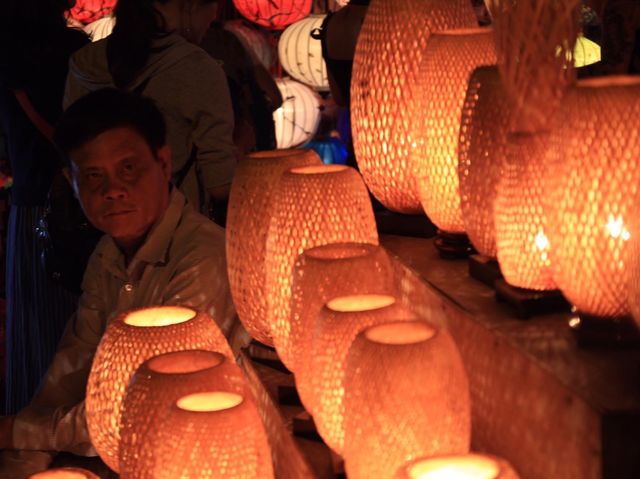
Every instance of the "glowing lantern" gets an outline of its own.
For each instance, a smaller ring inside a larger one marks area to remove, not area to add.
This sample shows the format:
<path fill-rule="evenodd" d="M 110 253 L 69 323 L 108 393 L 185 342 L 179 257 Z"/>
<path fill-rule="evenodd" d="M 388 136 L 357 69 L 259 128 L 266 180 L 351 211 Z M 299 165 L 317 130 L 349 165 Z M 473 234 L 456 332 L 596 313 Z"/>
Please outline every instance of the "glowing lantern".
<path fill-rule="evenodd" d="M 470 453 L 472 454 L 429 457 L 417 459 L 402 467 L 395 475 L 393 479 L 518 479 L 518 475 L 508 463 L 502 459 L 488 455 Z"/>
<path fill-rule="evenodd" d="M 495 64 L 496 60 L 491 29 L 452 30 L 432 34 L 428 42 L 418 83 L 419 105 L 424 112 L 422 125 L 419 121 L 417 127 L 425 141 L 420 140 L 411 157 L 416 173 L 416 178 L 420 200 L 427 215 L 441 230 L 450 233 L 464 233 L 464 225 L 460 203 L 458 171 L 458 146 L 461 114 L 465 98 L 469 76 L 475 68 L 481 65 Z"/>
<path fill-rule="evenodd" d="M 341 165 L 322 165 L 294 168 L 283 174 L 274 193 L 274 213 L 269 228 L 266 261 L 266 292 L 268 308 L 267 315 L 275 345 L 279 354 L 286 357 L 290 327 L 290 305 L 292 281 L 292 270 L 297 257 L 306 249 L 336 242 L 358 242 L 378 244 L 376 224 L 367 190 L 357 170 Z"/>
<path fill-rule="evenodd" d="M 157 459 L 153 477 L 159 479 L 248 479 L 263 478 L 268 479 L 273 477 L 270 452 L 264 427 L 253 402 L 249 398 L 248 388 L 244 394 L 231 391 L 213 391 L 196 393 L 181 397 L 173 405 L 164 423 L 159 426 L 158 439 L 154 445 L 147 445 L 154 448 Z"/>
<path fill-rule="evenodd" d="M 279 149 L 291 148 L 306 142 L 315 135 L 320 121 L 320 103 L 317 94 L 307 86 L 287 78 L 275 79 L 283 99 L 283 105 L 273 112 L 277 145 Z"/>
<path fill-rule="evenodd" d="M 69 11 L 69 15 L 75 20 L 84 24 L 88 24 L 108 15 L 112 13 L 116 3 L 116 0 L 76 0 L 73 7 Z"/>
<path fill-rule="evenodd" d="M 161 306 L 136 310 L 121 314 L 110 321 L 97 349 L 88 380 L 86 399 L 86 416 L 89 435 L 96 450 L 105 463 L 113 470 L 118 472 L 118 449 L 120 440 L 119 429 L 122 404 L 126 388 L 133 374 L 143 361 L 161 353 L 190 349 L 203 349 L 221 352 L 230 358 L 234 358 L 225 338 L 213 319 L 207 315 L 185 307 L 171 306 Z"/>
<path fill-rule="evenodd" d="M 471 75 L 464 104 L 462 110 L 458 157 L 459 161 L 458 174 L 460 185 L 460 202 L 465 230 L 478 252 L 490 257 L 496 257 L 496 248 L 494 214 L 494 203 L 497 191 L 497 185 L 502 173 L 505 156 L 509 116 L 509 104 L 503 92 L 497 67 L 478 67 Z"/>
<path fill-rule="evenodd" d="M 596 43 L 581 35 L 577 39 L 573 54 L 573 58 L 574 66 L 578 68 L 596 63 L 601 60 L 601 47 Z"/>
<path fill-rule="evenodd" d="M 55 468 L 29 475 L 27 479 L 98 479 L 100 477 L 91 472 L 80 468 L 65 467 L 63 468 Z"/>
<path fill-rule="evenodd" d="M 422 112 L 417 109 L 410 87 L 419 81 L 419 69 L 431 31 L 476 26 L 477 22 L 471 4 L 466 0 L 372 0 L 358 38 L 354 60 L 351 88 L 351 105 L 354 147 L 359 167 L 370 190 L 389 209 L 403 213 L 418 213 L 422 212 L 410 162 L 413 140 L 411 127 Z"/>
<path fill-rule="evenodd" d="M 456 347 L 449 333 L 422 321 L 401 321 L 370 327 L 358 335 L 349 352 L 345 377 L 345 465 L 347 476 L 351 479 L 390 477 L 409 460 L 423 456 L 468 453 L 470 438 L 470 409 L 468 385 L 463 365 Z"/>
<path fill-rule="evenodd" d="M 320 160 L 314 152 L 307 150 L 276 150 L 252 153 L 240 161 L 235 173 L 230 193 L 226 231 L 226 249 L 228 273 L 232 296 L 241 322 L 252 337 L 266 344 L 273 345 L 269 327 L 266 317 L 267 311 L 265 260 L 268 228 L 273 214 L 272 193 L 283 172 L 296 166 L 320 165 Z"/>
<path fill-rule="evenodd" d="M 84 27 L 84 31 L 88 34 L 93 42 L 100 40 L 107 37 L 111 34 L 115 25 L 115 16 L 109 15 L 92 22 Z"/>
<path fill-rule="evenodd" d="M 635 234 L 631 244 L 631 261 L 629 269 L 629 309 L 638 326 L 640 327 L 640 217 L 636 216 L 632 221 L 632 230 Z M 640 195 L 639 193 L 634 209 L 636 212 L 640 210 Z"/>
<path fill-rule="evenodd" d="M 224 23 L 224 28 L 234 34 L 240 41 L 248 52 L 267 69 L 270 69 L 276 59 L 275 51 L 265 35 L 258 30 L 247 26 L 243 20 L 232 20 Z"/>
<path fill-rule="evenodd" d="M 618 76 L 579 81 L 576 86 L 569 89 L 553 121 L 545 171 L 547 176 L 541 180 L 547 189 L 545 208 L 548 219 L 548 233 L 551 249 L 555 281 L 564 294 L 582 313 L 605 318 L 628 315 L 628 276 L 630 241 L 636 233 L 629 225 L 638 213 L 636 200 L 640 182 L 640 169 L 638 163 L 640 150 L 640 78 Z"/>
<path fill-rule="evenodd" d="M 348 350 L 358 333 L 368 327 L 386 322 L 404 319 L 416 319 L 414 314 L 397 304 L 394 296 L 384 295 L 363 294 L 337 297 L 329 301 L 320 314 L 313 329 L 313 336 L 307 373 L 302 379 L 310 384 L 309 388 L 312 392 L 311 412 L 319 434 L 336 453 L 342 455 L 344 446 L 344 399 L 345 390 L 344 377 Z"/>
<path fill-rule="evenodd" d="M 221 389 L 241 393 L 245 391 L 245 380 L 238 366 L 218 352 L 199 350 L 188 350 L 158 355 L 144 362 L 136 371 L 126 392 L 123 402 L 120 430 L 119 462 L 121 478 L 152 479 L 155 463 L 154 448 L 149 446 L 156 443 L 156 437 L 159 426 L 173 403 L 184 395 L 216 389 Z"/>
<path fill-rule="evenodd" d="M 233 0 L 234 5 L 239 12 L 247 19 L 259 25 L 272 29 L 279 30 L 308 16 L 311 10 L 312 0 Z"/>

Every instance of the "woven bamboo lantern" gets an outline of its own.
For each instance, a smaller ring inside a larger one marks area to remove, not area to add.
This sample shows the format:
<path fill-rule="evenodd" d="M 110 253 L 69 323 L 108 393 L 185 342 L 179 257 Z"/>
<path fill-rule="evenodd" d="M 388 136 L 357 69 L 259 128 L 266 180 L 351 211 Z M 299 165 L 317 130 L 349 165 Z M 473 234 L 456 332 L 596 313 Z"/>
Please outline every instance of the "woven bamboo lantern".
<path fill-rule="evenodd" d="M 252 337 L 268 345 L 274 345 L 266 317 L 267 304 L 265 260 L 268 228 L 273 215 L 272 192 L 283 173 L 292 167 L 322 164 L 319 158 L 312 150 L 291 150 L 267 151 L 252 153 L 240 161 L 235 173 L 230 193 L 226 230 L 226 250 L 228 273 L 232 297 L 242 324 Z"/>
<path fill-rule="evenodd" d="M 376 224 L 367 190 L 360 176 L 355 169 L 341 165 L 323 165 L 294 168 L 283 174 L 274 193 L 274 212 L 268 234 L 266 262 L 266 292 L 268 308 L 267 315 L 275 345 L 279 354 L 286 354 L 290 332 L 290 305 L 293 267 L 296 259 L 305 249 L 337 242 L 360 242 L 374 244 L 378 243 Z"/>
<path fill-rule="evenodd" d="M 322 54 L 321 40 L 312 38 L 311 34 L 313 30 L 320 28 L 326 16 L 318 14 L 309 16 L 287 27 L 280 37 L 278 44 L 278 53 L 281 65 L 293 78 L 318 90 L 325 91 L 329 90 L 326 66 Z"/>
<path fill-rule="evenodd" d="M 629 307 L 631 314 L 640 329 L 640 216 L 637 215 L 631 222 L 633 236 L 631 244 L 629 273 L 628 277 L 629 293 Z M 635 203 L 634 211 L 640 211 L 640 192 Z"/>
<path fill-rule="evenodd" d="M 484 255 L 495 258 L 497 253 L 496 248 L 494 216 L 494 203 L 497 192 L 497 186 L 502 174 L 506 149 L 507 133 L 509 125 L 509 105 L 502 89 L 497 66 L 485 66 L 475 69 L 470 78 L 465 100 L 462 109 L 458 156 L 458 173 L 460 189 L 460 203 L 465 230 L 471 242 L 478 252 Z"/>
<path fill-rule="evenodd" d="M 85 26 L 84 30 L 89 36 L 93 42 L 100 40 L 109 36 L 112 32 L 115 25 L 115 16 L 109 15 L 92 22 Z"/>
<path fill-rule="evenodd" d="M 228 391 L 213 391 L 196 393 L 181 397 L 174 403 L 164 423 L 159 428 L 156 444 L 148 446 L 154 448 L 157 459 L 153 477 L 159 479 L 239 479 L 272 478 L 273 474 L 270 452 L 264 427 L 253 402 L 248 399 L 250 392 L 243 393 Z"/>
<path fill-rule="evenodd" d="M 569 89 L 553 122 L 544 180 L 547 190 L 545 206 L 548 218 L 548 234 L 551 247 L 555 281 L 566 297 L 582 313 L 602 317 L 628 316 L 628 277 L 630 240 L 637 233 L 630 230 L 632 219 L 638 215 L 636 197 L 640 184 L 640 171 L 638 164 L 640 153 L 640 78 L 619 76 L 579 81 L 575 87 Z"/>
<path fill-rule="evenodd" d="M 520 479 L 508 462 L 495 456 L 471 453 L 469 454 L 429 457 L 417 459 L 402 467 L 395 475 L 393 479 Z"/>
<path fill-rule="evenodd" d="M 465 233 L 460 202 L 458 171 L 458 146 L 461 115 L 466 93 L 469 76 L 477 66 L 495 64 L 496 60 L 492 31 L 486 28 L 441 31 L 431 35 L 424 57 L 418 82 L 418 103 L 424 112 L 422 123 L 418 122 L 417 128 L 423 130 L 424 143 L 419 142 L 411 157 L 416 173 L 416 179 L 421 203 L 427 215 L 440 229 L 448 233 Z"/>
<path fill-rule="evenodd" d="M 162 354 L 146 361 L 136 370 L 124 397 L 121 416 L 119 456 L 120 476 L 124 479 L 152 479 L 155 465 L 155 458 L 151 444 L 155 444 L 158 428 L 173 403 L 184 395 L 215 389 L 219 389 L 242 393 L 246 386 L 245 380 L 238 366 L 217 352 L 200 350 L 188 350 Z"/>
<path fill-rule="evenodd" d="M 320 120 L 320 102 L 316 93 L 308 87 L 296 81 L 286 78 L 278 78 L 276 83 L 281 93 L 283 100 L 282 106 L 273 112 L 277 145 L 279 149 L 291 148 L 305 143 L 314 136 L 318 128 Z"/>
<path fill-rule="evenodd" d="M 275 30 L 279 30 L 306 17 L 311 12 L 312 0 L 233 0 L 233 4 L 240 14 L 252 22 L 267 28 Z"/>
<path fill-rule="evenodd" d="M 274 48 L 268 40 L 268 38 L 258 30 L 249 26 L 243 20 L 232 20 L 224 23 L 224 28 L 234 34 L 240 41 L 248 52 L 252 54 L 255 60 L 262 64 L 266 69 L 270 69 L 274 63 L 276 58 L 276 53 Z"/>
<path fill-rule="evenodd" d="M 313 329 L 308 374 L 302 378 L 303 382 L 307 382 L 312 393 L 311 410 L 318 432 L 328 446 L 342 456 L 344 448 L 344 398 L 345 390 L 344 377 L 348 350 L 358 333 L 370 326 L 390 321 L 415 319 L 415 315 L 407 309 L 397 304 L 394 296 L 374 294 L 362 294 L 336 297 L 328 302 L 321 312 Z"/>
<path fill-rule="evenodd" d="M 73 7 L 69 11 L 69 16 L 75 20 L 83 24 L 88 24 L 111 14 L 116 4 L 116 0 L 77 0 L 73 3 Z"/>
<path fill-rule="evenodd" d="M 354 60 L 351 93 L 351 104 L 354 147 L 359 168 L 369 188 L 379 201 L 393 211 L 404 213 L 422 213 L 409 156 L 417 139 L 412 138 L 412 125 L 424 112 L 417 110 L 411 88 L 418 82 L 420 64 L 431 32 L 453 28 L 471 27 L 478 24 L 470 3 L 465 0 L 372 0 L 358 38 Z"/>
<path fill-rule="evenodd" d="M 438 329 L 423 321 L 401 321 L 370 327 L 358 335 L 349 352 L 345 377 L 345 465 L 347 476 L 351 479 L 378 477 L 390 477 L 409 460 L 423 456 L 468 453 L 470 440 L 470 406 L 468 384 L 462 361 L 452 338 L 446 330 Z"/>
<path fill-rule="evenodd" d="M 97 349 L 88 380 L 86 399 L 86 415 L 88 430 L 93 446 L 106 464 L 113 470 L 118 472 L 118 449 L 120 440 L 119 429 L 122 404 L 126 388 L 133 374 L 143 361 L 161 353 L 189 349 L 202 349 L 220 352 L 233 359 L 229 345 L 215 322 L 209 315 L 197 312 L 189 308 L 174 306 L 160 306 L 135 310 L 121 314 L 110 321 Z"/>
<path fill-rule="evenodd" d="M 27 479 L 99 479 L 99 476 L 90 471 L 81 468 L 66 467 L 62 468 L 55 468 L 29 475 Z"/>

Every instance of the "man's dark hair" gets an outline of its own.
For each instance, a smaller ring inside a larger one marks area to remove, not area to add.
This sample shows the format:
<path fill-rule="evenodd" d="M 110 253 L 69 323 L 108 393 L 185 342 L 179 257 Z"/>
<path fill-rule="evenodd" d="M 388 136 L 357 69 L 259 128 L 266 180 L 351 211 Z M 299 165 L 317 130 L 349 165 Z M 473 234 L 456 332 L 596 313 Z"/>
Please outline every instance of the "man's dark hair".
<path fill-rule="evenodd" d="M 154 154 L 166 143 L 166 126 L 162 115 L 152 100 L 138 95 L 111 88 L 105 88 L 88 94 L 71 105 L 64 113 L 56 125 L 54 136 L 54 140 L 66 161 L 70 152 L 79 148 L 100 134 L 108 130 L 121 127 L 129 127 L 138 133 L 146 142 Z"/>

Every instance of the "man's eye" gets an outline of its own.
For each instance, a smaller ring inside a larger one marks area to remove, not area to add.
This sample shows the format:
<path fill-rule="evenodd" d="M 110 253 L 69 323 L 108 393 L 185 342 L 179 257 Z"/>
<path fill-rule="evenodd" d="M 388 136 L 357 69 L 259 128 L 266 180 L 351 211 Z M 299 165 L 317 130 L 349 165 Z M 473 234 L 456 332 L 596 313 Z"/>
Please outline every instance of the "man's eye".
<path fill-rule="evenodd" d="M 92 171 L 93 172 L 88 172 L 84 175 L 86 179 L 94 181 L 102 178 L 102 174 L 100 172 Z"/>

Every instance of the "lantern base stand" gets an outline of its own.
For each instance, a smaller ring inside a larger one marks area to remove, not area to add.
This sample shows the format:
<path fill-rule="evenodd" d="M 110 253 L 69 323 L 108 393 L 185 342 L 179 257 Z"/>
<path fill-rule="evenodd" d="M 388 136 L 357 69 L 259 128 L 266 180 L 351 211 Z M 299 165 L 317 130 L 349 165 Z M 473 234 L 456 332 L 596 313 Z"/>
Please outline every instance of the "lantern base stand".
<path fill-rule="evenodd" d="M 386 209 L 374 212 L 377 228 L 379 235 L 387 234 L 425 238 L 430 238 L 436 235 L 436 228 L 426 215 L 422 214 L 418 215 L 408 215 L 397 213 Z"/>
<path fill-rule="evenodd" d="M 579 347 L 587 349 L 592 348 L 627 348 L 640 349 L 640 332 L 633 319 L 629 316 L 608 318 L 595 316 L 577 312 L 569 321 L 569 325 Z"/>
<path fill-rule="evenodd" d="M 440 230 L 437 230 L 437 234 L 434 243 L 440 257 L 444 259 L 455 259 L 466 258 L 476 252 L 471 244 L 467 235 L 463 233 L 451 233 Z"/>
<path fill-rule="evenodd" d="M 533 316 L 557 312 L 566 312 L 570 310 L 569 304 L 559 290 L 542 291 L 532 290 L 511 286 L 503 279 L 499 279 L 494 282 L 494 286 L 496 291 L 496 300 L 500 302 L 505 302 L 515 309 L 520 319 L 528 319 Z"/>
<path fill-rule="evenodd" d="M 504 278 L 503 277 L 496 259 L 482 254 L 476 254 L 469 256 L 468 264 L 469 270 L 469 275 L 473 278 L 493 288 L 496 280 Z"/>

